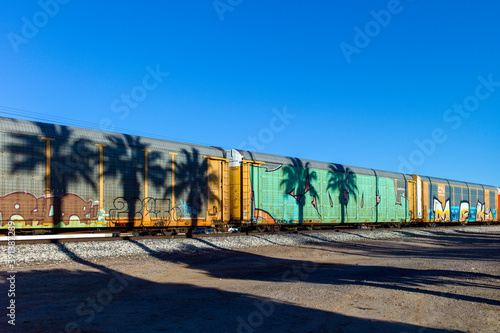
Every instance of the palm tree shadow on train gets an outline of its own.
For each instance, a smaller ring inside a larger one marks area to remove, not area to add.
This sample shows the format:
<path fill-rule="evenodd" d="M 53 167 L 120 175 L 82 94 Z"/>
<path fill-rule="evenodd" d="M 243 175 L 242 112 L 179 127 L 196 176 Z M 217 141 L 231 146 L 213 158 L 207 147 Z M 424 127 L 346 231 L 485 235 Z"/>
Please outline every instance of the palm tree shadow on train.
<path fill-rule="evenodd" d="M 290 157 L 292 165 L 290 166 L 284 165 L 283 168 L 284 178 L 279 185 L 285 189 L 285 195 L 290 195 L 296 200 L 299 212 L 299 224 L 302 224 L 304 220 L 304 207 L 306 203 L 306 194 L 309 193 L 314 199 L 318 200 L 319 197 L 313 183 L 317 181 L 317 175 L 316 171 L 310 171 L 310 162 L 303 163 L 301 159 Z"/>
<path fill-rule="evenodd" d="M 357 193 L 358 191 L 356 174 L 348 167 L 338 164 L 330 164 L 328 174 L 329 177 L 327 187 L 327 191 L 330 190 L 333 192 L 337 191 L 339 192 L 338 201 L 340 205 L 341 211 L 341 223 L 345 223 L 347 218 L 347 208 L 351 195 L 357 202 Z"/>
<path fill-rule="evenodd" d="M 15 179 L 11 180 L 11 191 L 30 192 L 36 197 L 42 199 L 36 208 L 37 214 L 44 217 L 24 217 L 27 224 L 34 224 L 33 220 L 40 220 L 53 223 L 55 227 L 62 222 L 69 224 L 70 214 L 65 214 L 63 198 L 70 190 L 86 200 L 90 199 L 94 201 L 99 198 L 99 149 L 94 141 L 84 138 L 78 138 L 72 127 L 36 122 L 39 131 L 37 135 L 13 134 L 7 148 L 10 155 L 8 158 L 12 161 L 9 173 L 13 175 L 21 173 L 36 175 L 33 184 L 15 183 Z M 157 200 L 165 200 L 172 192 L 170 186 L 165 185 L 172 172 L 169 160 L 161 157 L 167 153 L 148 150 L 149 145 L 142 142 L 142 138 L 130 135 L 118 135 L 110 134 L 105 138 L 108 142 L 104 149 L 103 176 L 108 185 L 103 189 L 106 195 L 112 197 L 113 202 L 109 202 L 106 208 L 99 202 L 99 209 L 104 209 L 108 212 L 116 212 L 116 221 L 125 220 L 126 229 L 133 230 L 135 220 L 143 220 L 147 205 L 151 205 L 149 213 Z M 219 180 L 215 174 L 209 173 L 207 161 L 195 147 L 190 151 L 183 149 L 175 163 L 175 176 L 177 183 L 174 190 L 179 201 L 169 208 L 170 215 L 182 219 L 192 218 L 194 228 L 198 218 L 210 200 L 218 200 L 217 195 L 210 190 L 209 183 Z M 155 196 L 146 198 L 144 194 L 145 174 L 145 151 L 148 151 L 148 181 L 151 189 L 155 190 Z M 97 218 L 97 209 L 93 210 L 91 219 Z M 85 223 L 86 217 L 81 216 L 81 222 Z M 114 191 L 112 182 L 117 182 Z M 113 191 L 119 192 L 113 198 Z M 50 150 L 50 158 L 46 157 Z M 42 204 L 44 212 L 40 212 Z"/>
<path fill-rule="evenodd" d="M 191 220 L 191 232 L 198 224 L 198 218 L 210 215 L 210 202 L 219 201 L 219 197 L 211 189 L 210 184 L 218 184 L 219 180 L 216 174 L 209 171 L 208 160 L 201 155 L 198 149 L 192 147 L 190 151 L 183 148 L 174 163 L 174 172 L 175 185 L 173 187 L 166 187 L 164 194 L 164 198 L 172 197 L 172 190 L 175 195 L 176 201 L 171 214 L 171 218 L 177 221 L 185 219 Z M 216 214 L 217 208 L 212 206 L 212 214 Z"/>
<path fill-rule="evenodd" d="M 286 195 L 290 195 L 296 199 L 299 210 L 299 223 L 303 223 L 304 219 L 304 207 L 306 203 L 306 193 L 310 193 L 311 196 L 319 202 L 321 197 L 315 188 L 318 176 L 315 170 L 310 171 L 310 162 L 303 163 L 303 161 L 297 158 L 288 158 L 292 161 L 292 166 L 283 166 L 284 179 L 281 181 L 280 186 L 284 187 Z M 338 202 L 340 207 L 341 223 L 345 223 L 348 217 L 347 208 L 351 197 L 357 202 L 358 196 L 357 176 L 350 168 L 339 164 L 330 164 L 328 172 L 328 182 L 326 188 L 329 196 L 330 192 L 338 192 Z M 334 207 L 331 197 L 329 197 L 330 205 Z M 321 215 L 316 206 L 317 214 Z"/>
<path fill-rule="evenodd" d="M 113 206 L 110 210 L 111 218 L 119 221 L 126 215 L 126 226 L 128 230 L 133 230 L 135 219 L 140 219 L 142 224 L 146 210 L 145 206 L 149 204 L 149 198 L 140 199 L 145 197 L 143 190 L 145 181 L 145 168 L 146 162 L 145 151 L 149 152 L 147 144 L 142 143 L 140 137 L 125 134 L 120 136 L 110 135 L 106 138 L 113 144 L 106 148 L 106 155 L 110 157 L 104 162 L 104 175 L 108 180 L 115 179 L 122 187 L 122 196 L 114 199 Z M 152 152 L 148 154 L 148 182 L 155 186 L 163 186 L 168 172 L 168 168 L 164 168 L 159 165 L 160 155 L 156 152 Z"/>
<path fill-rule="evenodd" d="M 23 173 L 46 175 L 45 181 L 38 177 L 41 182 L 40 186 L 44 186 L 44 201 L 46 207 L 42 208 L 40 204 L 36 207 L 37 217 L 24 217 L 25 221 L 33 226 L 33 219 L 40 219 L 45 222 L 53 222 L 54 226 L 62 222 L 69 224 L 69 215 L 64 215 L 62 197 L 68 193 L 71 184 L 84 183 L 96 194 L 98 190 L 92 171 L 98 162 L 98 158 L 92 150 L 95 145 L 89 140 L 80 138 L 75 140 L 70 139 L 72 131 L 69 127 L 58 125 L 35 122 L 42 136 L 29 136 L 21 134 L 12 134 L 11 137 L 13 142 L 7 146 L 12 161 L 10 171 L 12 175 Z M 50 169 L 48 172 L 47 151 L 50 145 Z M 18 188 L 14 185 L 16 191 L 34 191 L 31 185 L 29 190 Z M 37 196 L 41 193 L 31 193 Z M 50 179 L 46 176 L 50 173 Z M 20 184 L 21 187 L 27 184 Z M 53 138 L 57 135 L 57 139 Z"/>

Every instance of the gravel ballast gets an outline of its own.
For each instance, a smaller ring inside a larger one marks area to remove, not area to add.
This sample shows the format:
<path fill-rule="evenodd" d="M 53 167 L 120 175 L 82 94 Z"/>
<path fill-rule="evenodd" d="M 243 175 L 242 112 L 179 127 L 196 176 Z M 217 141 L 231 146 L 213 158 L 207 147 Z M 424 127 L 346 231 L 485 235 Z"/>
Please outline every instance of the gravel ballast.
<path fill-rule="evenodd" d="M 266 246 L 287 246 L 306 245 L 330 242 L 344 242 L 383 239 L 396 239 L 406 237 L 423 237 L 441 235 L 465 234 L 499 232 L 500 226 L 441 228 L 425 229 L 377 230 L 361 230 L 346 232 L 318 232 L 305 234 L 269 235 L 242 235 L 230 237 L 208 237 L 193 239 L 167 239 L 163 238 L 143 240 L 103 241 L 75 242 L 44 244 L 19 244 L 15 246 L 15 261 L 17 265 L 22 265 L 83 259 L 84 260 L 107 258 L 123 258 L 141 256 L 150 256 L 159 257 L 174 254 L 184 253 L 189 254 L 210 250 L 233 250 Z M 6 265 L 8 260 L 8 246 L 0 246 L 0 265 Z"/>

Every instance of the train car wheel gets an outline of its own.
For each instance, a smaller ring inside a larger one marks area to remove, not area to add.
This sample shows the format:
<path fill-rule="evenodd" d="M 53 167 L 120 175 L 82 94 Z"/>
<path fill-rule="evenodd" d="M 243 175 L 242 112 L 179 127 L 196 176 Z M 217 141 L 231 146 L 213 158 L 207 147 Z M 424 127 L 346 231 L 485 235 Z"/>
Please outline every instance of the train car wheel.
<path fill-rule="evenodd" d="M 166 236 L 170 236 L 173 235 L 173 230 L 169 229 L 161 229 L 161 231 L 162 235 Z"/>
<path fill-rule="evenodd" d="M 258 233 L 259 232 L 261 232 L 262 233 L 266 231 L 267 230 L 267 226 L 257 226 Z"/>

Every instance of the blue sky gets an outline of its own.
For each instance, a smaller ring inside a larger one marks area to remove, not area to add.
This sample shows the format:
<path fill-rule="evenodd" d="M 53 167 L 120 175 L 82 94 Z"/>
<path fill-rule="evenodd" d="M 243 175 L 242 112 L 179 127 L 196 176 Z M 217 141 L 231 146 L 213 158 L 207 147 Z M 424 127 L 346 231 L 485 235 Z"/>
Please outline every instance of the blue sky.
<path fill-rule="evenodd" d="M 500 119 L 499 2 L 407 0 L 395 1 L 254 1 L 240 0 L 115 2 L 64 0 L 25 0 L 0 2 L 0 115 L 29 119 L 45 119 L 52 122 L 231 148 L 238 147 L 269 153 L 392 171 L 401 171 L 500 186 L 498 146 L 500 142 L 498 126 Z"/>

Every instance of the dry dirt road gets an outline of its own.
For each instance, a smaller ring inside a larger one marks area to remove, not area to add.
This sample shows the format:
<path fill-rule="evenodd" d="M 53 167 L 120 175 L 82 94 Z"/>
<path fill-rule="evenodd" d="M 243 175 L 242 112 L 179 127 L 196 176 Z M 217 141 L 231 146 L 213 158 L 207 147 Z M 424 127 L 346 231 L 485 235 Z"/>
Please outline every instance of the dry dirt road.
<path fill-rule="evenodd" d="M 500 233 L 445 235 L 436 231 L 433 236 L 385 241 L 366 241 L 308 246 L 268 246 L 239 251 L 215 250 L 196 255 L 151 256 L 90 262 L 84 260 L 45 265 L 18 267 L 16 278 L 16 327 L 7 324 L 6 310 L 8 286 L 5 272 L 0 283 L 2 317 L 0 321 L 0 331 L 33 332 L 333 332 L 500 332 Z"/>

